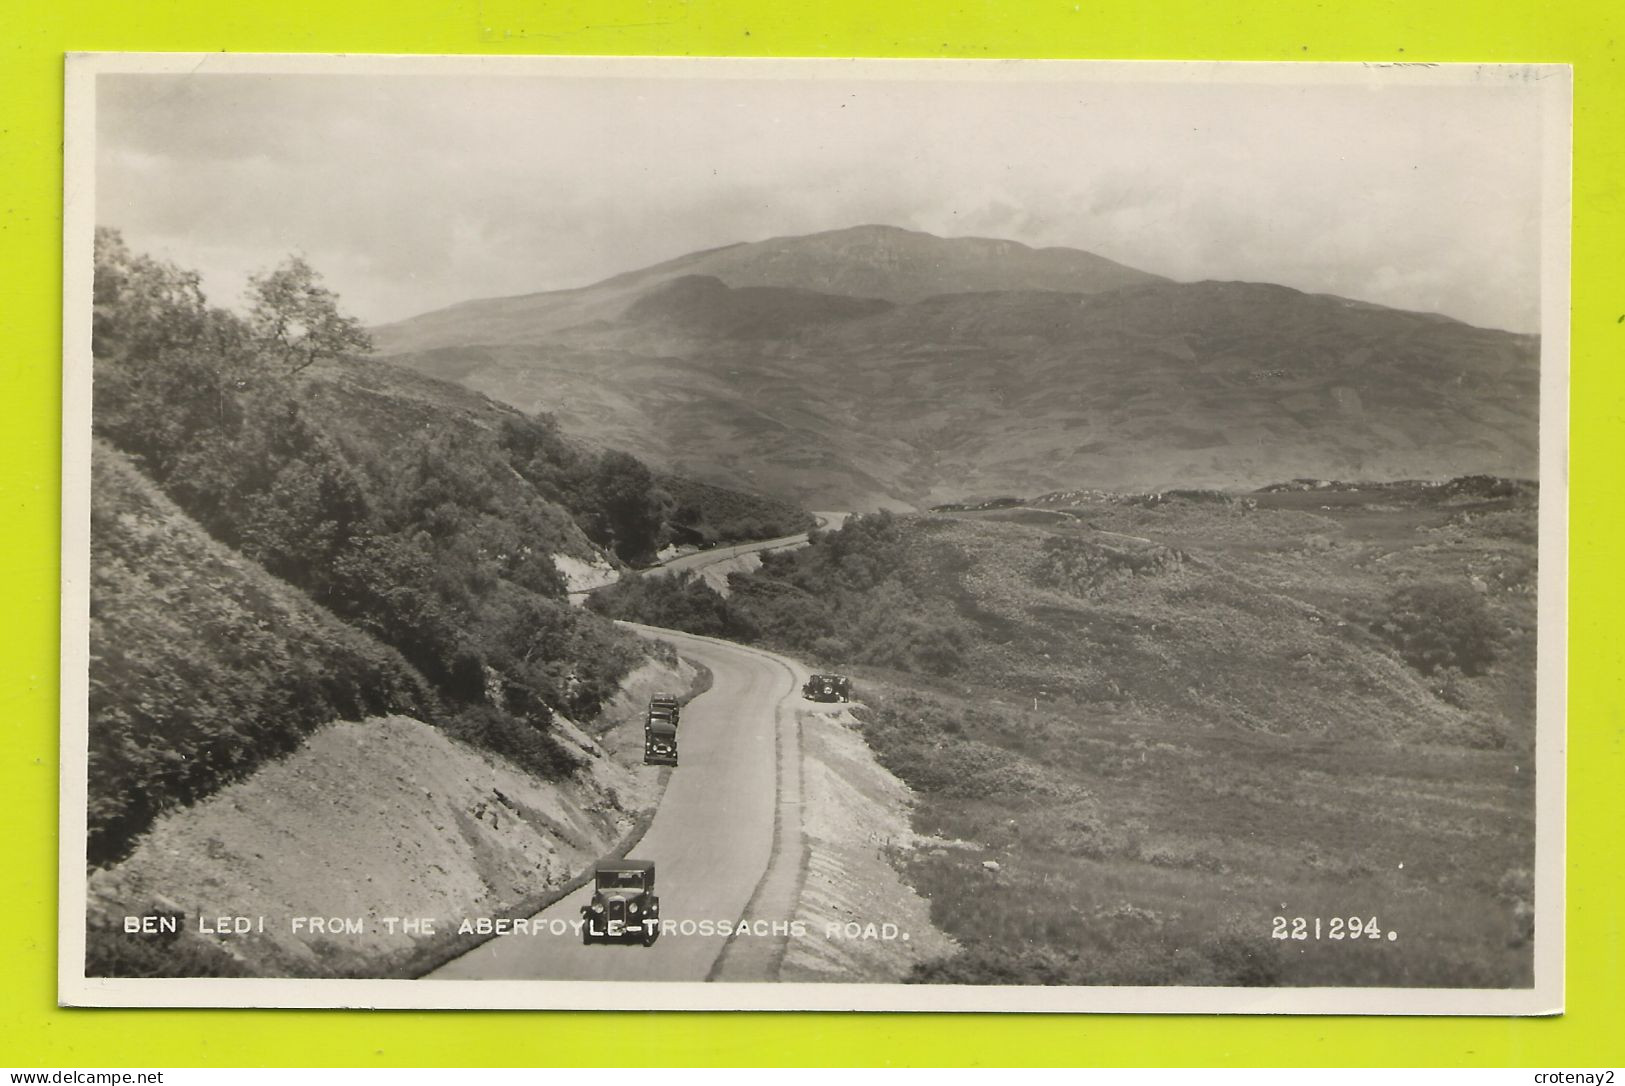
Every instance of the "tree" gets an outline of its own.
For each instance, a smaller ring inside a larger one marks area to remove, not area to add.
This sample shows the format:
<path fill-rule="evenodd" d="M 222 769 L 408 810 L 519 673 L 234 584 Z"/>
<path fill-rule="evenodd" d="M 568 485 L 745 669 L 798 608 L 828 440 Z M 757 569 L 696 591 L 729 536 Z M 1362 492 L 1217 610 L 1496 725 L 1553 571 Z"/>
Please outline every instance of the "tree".
<path fill-rule="evenodd" d="M 97 228 L 94 252 L 93 351 L 95 370 L 95 431 L 132 455 L 158 480 L 166 481 L 179 458 L 213 431 L 233 431 L 242 419 L 238 394 L 252 372 L 255 352 L 245 322 L 229 312 L 208 306 L 197 274 L 146 256 L 131 253 L 116 229 Z"/>
<path fill-rule="evenodd" d="M 286 376 L 296 374 L 322 358 L 372 351 L 372 341 L 358 320 L 339 312 L 337 296 L 322 284 L 320 275 L 300 256 L 292 256 L 276 269 L 249 278 L 250 325 L 258 338 L 280 353 L 291 366 Z"/>
<path fill-rule="evenodd" d="M 93 355 L 101 359 L 115 354 L 144 360 L 174 347 L 195 345 L 202 335 L 209 316 L 198 274 L 130 251 L 118 230 L 99 226 L 94 233 L 93 319 Z"/>

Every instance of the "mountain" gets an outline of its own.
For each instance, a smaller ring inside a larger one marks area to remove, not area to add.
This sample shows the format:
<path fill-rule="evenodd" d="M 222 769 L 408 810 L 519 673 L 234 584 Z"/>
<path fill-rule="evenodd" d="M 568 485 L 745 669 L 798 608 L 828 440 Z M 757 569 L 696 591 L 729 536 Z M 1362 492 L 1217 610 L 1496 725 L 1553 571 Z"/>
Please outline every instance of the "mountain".
<path fill-rule="evenodd" d="M 940 294 L 987 290 L 1026 289 L 1093 293 L 1131 284 L 1163 281 L 1158 277 L 1080 250 L 1064 248 L 1034 249 L 1016 242 L 981 238 L 947 239 L 888 226 L 868 225 L 799 237 L 782 237 L 699 252 L 612 278 L 585 288 L 466 302 L 374 330 L 380 351 L 396 353 L 478 343 L 534 342 L 566 329 L 598 320 L 614 320 L 647 291 L 669 281 L 691 276 L 710 276 L 734 288 L 770 287 L 905 303 Z"/>
<path fill-rule="evenodd" d="M 1536 471 L 1539 338 L 1263 283 L 1175 283 L 1074 250 L 1040 250 L 983 239 L 944 239 L 878 226 L 701 252 L 582 289 L 468 303 L 379 329 L 375 337 L 388 360 L 554 417 L 563 430 L 625 448 L 649 463 L 705 481 L 793 498 L 813 508 L 908 508 L 968 497 L 1074 488 L 1254 487 L 1290 478 L 1437 478 L 1478 473 L 1531 478 Z"/>

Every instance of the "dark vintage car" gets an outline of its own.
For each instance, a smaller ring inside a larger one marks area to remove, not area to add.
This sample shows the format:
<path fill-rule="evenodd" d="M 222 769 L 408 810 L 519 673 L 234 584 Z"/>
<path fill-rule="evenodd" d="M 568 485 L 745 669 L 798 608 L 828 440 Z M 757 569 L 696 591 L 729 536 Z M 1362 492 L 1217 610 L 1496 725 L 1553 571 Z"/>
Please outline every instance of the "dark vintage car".
<path fill-rule="evenodd" d="M 659 900 L 655 893 L 655 863 L 647 860 L 624 859 L 601 861 L 595 865 L 595 889 L 590 903 L 582 907 L 582 939 L 584 944 L 611 942 L 653 944 L 659 936 Z"/>
<path fill-rule="evenodd" d="M 813 674 L 802 688 L 803 697 L 810 700 L 822 702 L 845 702 L 851 699 L 851 680 L 843 676 L 835 675 Z"/>
<path fill-rule="evenodd" d="M 651 713 L 664 712 L 668 714 L 672 722 L 675 726 L 680 723 L 680 702 L 675 696 L 665 693 L 657 693 L 651 698 L 649 709 Z"/>
<path fill-rule="evenodd" d="M 651 719 L 646 727 L 644 764 L 676 766 L 678 762 L 676 727 L 667 721 Z"/>

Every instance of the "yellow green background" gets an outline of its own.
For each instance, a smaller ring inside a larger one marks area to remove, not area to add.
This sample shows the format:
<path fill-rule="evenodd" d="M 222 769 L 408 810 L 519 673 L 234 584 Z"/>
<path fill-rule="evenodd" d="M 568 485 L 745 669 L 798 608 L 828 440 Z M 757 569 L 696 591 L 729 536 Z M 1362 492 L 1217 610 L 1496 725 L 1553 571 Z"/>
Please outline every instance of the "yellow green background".
<path fill-rule="evenodd" d="M 566 3 L 483 0 L 9 0 L 0 13 L 0 568 L 0 786 L 6 880 L 0 883 L 0 1066 L 369 1065 L 522 1065 L 563 1063 L 1080 1063 L 1138 1065 L 1529 1065 L 1587 1067 L 1625 1064 L 1622 934 L 1625 753 L 1619 632 L 1625 582 L 1616 569 L 1625 377 L 1625 78 L 1619 41 L 1625 25 L 1619 0 L 1364 0 L 1359 3 L 1197 0 L 614 0 Z M 1575 65 L 1567 1015 L 1544 1020 L 1088 1016 L 772 1015 L 437 1012 L 91 1011 L 55 1007 L 57 607 L 59 485 L 62 63 L 66 50 L 515 53 L 1557 62 Z"/>

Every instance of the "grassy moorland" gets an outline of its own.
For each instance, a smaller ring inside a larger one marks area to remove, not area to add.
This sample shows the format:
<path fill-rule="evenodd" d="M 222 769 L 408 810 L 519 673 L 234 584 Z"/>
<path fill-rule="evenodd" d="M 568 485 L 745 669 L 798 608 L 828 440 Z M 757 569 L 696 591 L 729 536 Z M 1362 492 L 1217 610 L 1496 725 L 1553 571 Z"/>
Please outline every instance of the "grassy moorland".
<path fill-rule="evenodd" d="M 865 516 L 797 553 L 768 556 L 758 574 L 734 577 L 727 601 L 694 582 L 633 583 L 606 593 L 596 606 L 781 646 L 859 676 L 859 721 L 881 760 L 919 793 L 913 828 L 927 840 L 897 858 L 963 952 L 919 970 L 915 979 L 958 982 L 1517 986 L 1531 981 L 1535 495 L 1531 487 L 1483 478 L 1443 485 L 1292 489 L 1246 496 L 1057 494 L 1021 507 L 908 518 Z M 1321 921 L 1322 939 L 1272 939 L 1276 916 Z M 1374 919 L 1381 938 L 1331 939 L 1332 917 Z"/>

